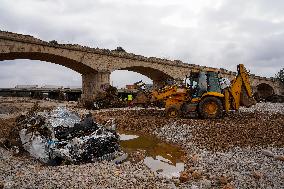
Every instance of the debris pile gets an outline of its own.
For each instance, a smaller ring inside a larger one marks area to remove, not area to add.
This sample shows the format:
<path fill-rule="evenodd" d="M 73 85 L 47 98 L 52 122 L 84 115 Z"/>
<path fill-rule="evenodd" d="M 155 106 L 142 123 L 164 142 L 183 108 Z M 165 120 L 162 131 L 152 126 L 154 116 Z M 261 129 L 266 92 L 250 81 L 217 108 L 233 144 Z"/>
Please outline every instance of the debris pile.
<path fill-rule="evenodd" d="M 148 107 L 150 105 L 150 101 L 151 97 L 152 96 L 149 88 L 147 88 L 145 83 L 141 80 L 137 82 L 133 83 L 134 89 L 138 90 L 138 91 L 133 101 L 132 102 L 133 105 L 135 106 L 139 106 Z"/>
<path fill-rule="evenodd" d="M 132 102 L 133 105 L 136 106 L 148 107 L 150 104 L 150 100 L 151 94 L 149 92 L 145 91 L 141 91 L 143 90 L 139 91 L 138 92 L 136 96 Z"/>
<path fill-rule="evenodd" d="M 103 90 L 102 92 L 99 92 L 94 103 L 94 108 L 100 109 L 105 108 L 117 108 L 126 107 L 127 104 L 120 98 L 119 99 L 117 88 L 110 85 L 105 85 L 107 86 L 102 86 Z"/>
<path fill-rule="evenodd" d="M 76 113 L 71 112 L 64 107 L 60 107 L 50 112 L 40 112 L 36 113 L 34 112 L 20 116 L 17 120 L 17 124 L 21 126 L 20 137 L 24 148 L 34 157 L 45 163 L 53 165 L 57 165 L 63 162 L 76 164 L 92 162 L 103 160 L 109 160 L 114 158 L 119 149 L 119 137 L 116 132 L 94 122 L 91 114 L 86 115 L 82 121 Z"/>

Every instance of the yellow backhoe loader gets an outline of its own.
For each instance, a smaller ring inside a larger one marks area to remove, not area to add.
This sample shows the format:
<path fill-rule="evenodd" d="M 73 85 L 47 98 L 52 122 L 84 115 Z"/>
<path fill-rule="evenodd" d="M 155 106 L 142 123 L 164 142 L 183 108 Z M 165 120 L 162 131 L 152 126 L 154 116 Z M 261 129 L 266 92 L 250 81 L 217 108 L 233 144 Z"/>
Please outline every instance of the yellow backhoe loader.
<path fill-rule="evenodd" d="M 223 79 L 218 77 L 218 73 L 214 72 L 199 72 L 191 73 L 190 77 L 186 77 L 185 83 L 180 86 L 177 85 L 167 86 L 162 89 L 153 91 L 151 102 L 160 101 L 164 101 L 166 116 L 173 118 L 181 116 L 185 116 L 196 114 L 203 118 L 218 118 L 222 117 L 223 113 L 232 110 L 238 110 L 240 106 L 246 106 L 248 107 L 256 103 L 254 99 L 253 99 L 251 86 L 248 73 L 243 64 L 237 66 L 238 73 L 235 79 L 230 83 L 219 83 Z"/>

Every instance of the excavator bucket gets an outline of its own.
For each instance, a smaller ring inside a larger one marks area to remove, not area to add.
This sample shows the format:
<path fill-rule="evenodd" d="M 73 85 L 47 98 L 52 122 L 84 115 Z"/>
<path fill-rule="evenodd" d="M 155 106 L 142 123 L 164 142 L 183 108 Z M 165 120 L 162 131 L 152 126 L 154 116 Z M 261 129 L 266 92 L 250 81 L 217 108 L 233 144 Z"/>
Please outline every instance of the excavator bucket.
<path fill-rule="evenodd" d="M 238 72 L 238 74 L 230 86 L 226 92 L 225 90 L 225 108 L 228 113 L 229 108 L 230 109 L 238 110 L 240 106 L 244 106 L 249 107 L 255 104 L 256 102 L 253 97 L 252 92 L 251 84 L 250 81 L 249 74 L 245 68 L 243 64 L 239 64 L 237 68 Z"/>
<path fill-rule="evenodd" d="M 238 72 L 241 75 L 242 79 L 242 83 L 243 83 L 241 91 L 240 101 L 240 105 L 242 106 L 251 107 L 251 106 L 256 104 L 256 102 L 254 98 L 253 98 L 251 86 L 250 82 L 249 75 L 248 71 L 246 69 L 243 64 L 241 64 L 237 66 Z"/>
<path fill-rule="evenodd" d="M 245 90 L 244 86 L 242 86 L 242 90 L 240 98 L 240 105 L 243 106 L 247 107 L 251 107 L 251 106 L 256 104 L 256 100 L 252 97 L 249 97 L 249 96 L 246 89 Z"/>

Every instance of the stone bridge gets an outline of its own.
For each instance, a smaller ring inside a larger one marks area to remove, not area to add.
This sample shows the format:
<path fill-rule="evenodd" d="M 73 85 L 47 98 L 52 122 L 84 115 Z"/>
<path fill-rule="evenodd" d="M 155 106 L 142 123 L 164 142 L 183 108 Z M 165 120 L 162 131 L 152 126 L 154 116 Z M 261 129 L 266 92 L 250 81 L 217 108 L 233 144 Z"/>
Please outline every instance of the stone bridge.
<path fill-rule="evenodd" d="M 199 71 L 199 70 L 219 72 L 221 76 L 231 78 L 233 78 L 237 73 L 226 70 L 184 63 L 178 60 L 173 61 L 154 57 L 146 57 L 129 53 L 119 49 L 113 50 L 86 47 L 75 44 L 59 44 L 55 41 L 46 42 L 28 35 L 24 35 L 10 32 L 0 31 L 0 61 L 6 60 L 23 59 L 38 60 L 45 61 L 61 65 L 71 69 L 81 74 L 82 76 L 83 99 L 93 99 L 95 96 L 97 91 L 100 91 L 102 85 L 110 83 L 110 75 L 112 71 L 119 70 L 124 70 L 133 71 L 144 75 L 153 80 L 154 86 L 158 86 L 168 79 L 182 80 L 192 71 Z M 273 79 L 255 76 L 251 76 L 254 91 L 267 94 L 274 93 L 278 94 L 283 93 L 283 87 L 281 87 L 279 82 Z M 266 91 L 270 89 L 270 93 Z"/>

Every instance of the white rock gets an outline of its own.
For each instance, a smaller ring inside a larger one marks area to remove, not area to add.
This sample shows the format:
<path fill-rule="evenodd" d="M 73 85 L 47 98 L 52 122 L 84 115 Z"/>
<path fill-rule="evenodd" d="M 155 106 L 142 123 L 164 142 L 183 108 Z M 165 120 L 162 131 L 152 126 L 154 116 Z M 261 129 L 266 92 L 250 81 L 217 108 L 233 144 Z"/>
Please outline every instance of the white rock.
<path fill-rule="evenodd" d="M 274 157 L 274 155 L 271 151 L 267 150 L 262 150 L 262 153 L 267 156 L 270 157 Z"/>
<path fill-rule="evenodd" d="M 199 189 L 199 187 L 193 184 L 191 187 L 191 189 Z"/>

